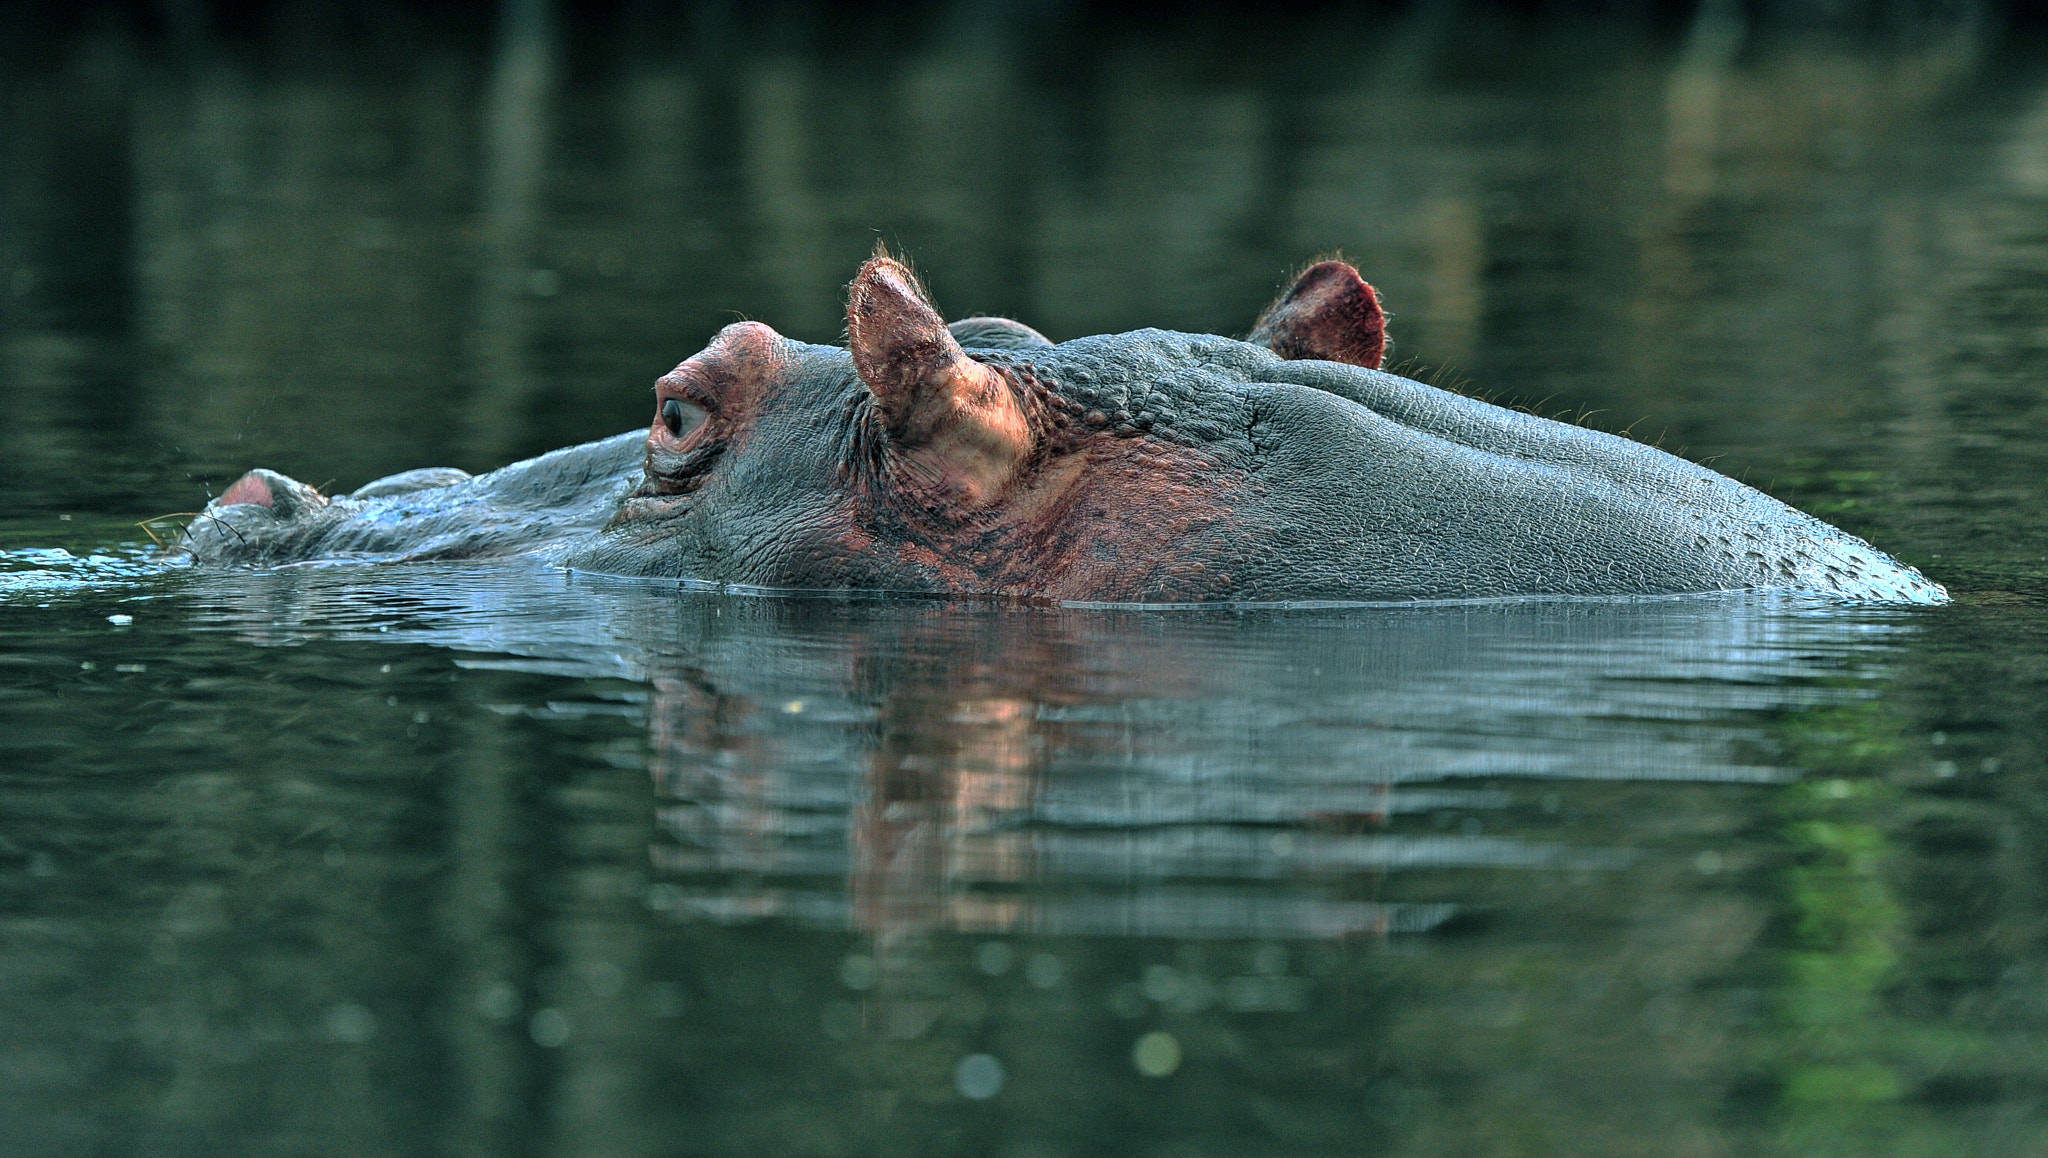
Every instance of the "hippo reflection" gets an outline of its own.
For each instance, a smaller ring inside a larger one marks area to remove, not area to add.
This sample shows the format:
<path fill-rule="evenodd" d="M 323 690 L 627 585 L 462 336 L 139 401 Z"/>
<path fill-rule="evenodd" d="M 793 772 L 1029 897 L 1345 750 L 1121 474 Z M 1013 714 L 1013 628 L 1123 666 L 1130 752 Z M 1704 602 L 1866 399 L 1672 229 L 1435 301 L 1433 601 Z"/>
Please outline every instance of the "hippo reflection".
<path fill-rule="evenodd" d="M 755 322 L 736 323 L 658 382 L 651 429 L 547 454 L 474 479 L 452 470 L 407 471 L 336 499 L 268 470 L 245 474 L 191 525 L 182 545 L 198 561 L 266 563 L 338 557 L 414 560 L 531 554 L 577 570 L 780 589 L 982 594 L 1097 602 L 1317 601 L 1640 595 L 1772 588 L 1879 602 L 1941 603 L 1946 591 L 1866 543 L 1715 472 L 1630 440 L 1488 405 L 1383 372 L 1384 317 L 1375 293 L 1348 264 L 1324 261 L 1304 272 L 1244 340 L 1147 330 L 1052 343 L 1020 323 L 990 318 L 946 325 L 903 265 L 878 253 L 851 283 L 847 349 L 794 342 Z"/>
<path fill-rule="evenodd" d="M 1502 602 L 1392 609 L 1024 609 L 988 601 L 741 598 L 552 570 L 532 562 L 230 571 L 186 590 L 199 625 L 290 648 L 321 682 L 283 697 L 263 677 L 292 656 L 246 665 L 213 694 L 315 769 L 336 757 L 328 734 L 301 739 L 292 726 L 313 694 L 362 721 L 349 732 L 407 804 L 380 815 L 430 817 L 392 868 L 365 857 L 301 878 L 281 900 L 310 906 L 377 887 L 406 898 L 438 896 L 433 962 L 461 961 L 457 1016 L 481 993 L 534 994 L 575 1030 L 557 1056 L 599 1072 L 627 1047 L 717 1091 L 757 1090 L 776 1080 L 815 1089 L 848 1072 L 948 1074 L 958 1058 L 987 1051 L 1054 1108 L 1113 1100 L 1131 1040 L 1162 1025 L 1190 1046 L 1190 1063 L 1271 1068 L 1312 1040 L 1365 1041 L 1379 1067 L 1411 1074 L 1482 1048 L 1571 1059 L 1603 1108 L 1622 1092 L 1704 1084 L 1711 1105 L 1772 1038 L 1769 1024 L 1704 1034 L 1672 1027 L 1726 1025 L 1729 987 L 1777 977 L 1867 977 L 1868 941 L 1801 955 L 1815 970 L 1784 970 L 1768 929 L 1818 874 L 1785 875 L 1788 833 L 1843 830 L 1793 809 L 1889 806 L 1829 778 L 1795 786 L 1797 750 L 1891 752 L 1901 710 L 1888 665 L 1919 625 L 1896 612 L 1745 595 L 1666 600 Z M 1843 869 L 1832 879 L 1904 929 L 1944 898 L 1894 903 L 1883 876 Z M 485 1061 L 526 1042 L 516 1029 L 466 1017 Z M 323 797 L 352 823 L 385 824 L 352 785 Z M 1244 1041 L 1245 1061 L 1202 1062 L 1197 1042 Z M 356 656 L 361 680 L 332 679 L 337 649 Z M 281 897 L 238 882 L 237 908 Z M 1753 1001 L 1802 1000 L 1790 981 Z M 450 866 L 422 887 L 418 864 Z"/>
<path fill-rule="evenodd" d="M 1392 904 L 1330 895 L 1331 878 L 1364 869 L 1470 866 L 1619 867 L 1612 853 L 1514 841 L 1418 839 L 1385 833 L 1390 816 L 1438 808 L 1499 809 L 1501 792 L 1396 786 L 1386 773 L 1337 775 L 1322 783 L 1265 777 L 1255 790 L 1227 775 L 1179 784 L 1168 767 L 1127 767 L 1128 729 L 1104 724 L 1103 688 L 1090 686 L 1080 638 L 1021 620 L 989 623 L 978 639 L 959 639 L 957 620 L 902 623 L 885 616 L 870 651 L 856 641 L 833 684 L 869 684 L 857 698 L 766 699 L 753 681 L 730 670 L 658 670 L 652 674 L 650 772 L 666 803 L 651 862 L 670 883 L 659 895 L 673 916 L 724 921 L 776 918 L 870 934 L 879 957 L 920 935 L 943 932 L 1200 938 L 1327 937 L 1424 931 L 1453 914 L 1449 904 Z M 1172 647 L 1136 654 L 1146 695 L 1174 700 L 1203 696 L 1203 682 L 1174 672 Z M 827 765 L 798 755 L 804 747 L 835 753 Z M 980 666 L 969 657 L 985 649 L 1004 660 Z"/>
<path fill-rule="evenodd" d="M 1896 633 L 1881 610 L 1825 614 L 1748 596 L 1609 604 L 1509 603 L 1395 610 L 1198 612 L 1166 617 L 1113 609 L 1023 613 L 975 603 L 735 599 L 543 570 L 439 564 L 396 570 L 344 568 L 235 573 L 205 587 L 203 620 L 260 642 L 291 643 L 322 635 L 517 657 L 457 661 L 482 675 L 499 668 L 623 680 L 645 712 L 645 759 L 662 802 L 651 860 L 671 914 L 718 920 L 780 919 L 871 934 L 884 946 L 931 931 L 1198 938 L 1315 937 L 1425 930 L 1450 914 L 1449 898 L 1356 897 L 1335 887 L 1360 873 L 1620 869 L 1631 834 L 1560 843 L 1555 820 L 1535 808 L 1546 793 L 1606 780 L 1703 785 L 1776 784 L 1787 771 L 1757 763 L 1759 721 L 1802 704 L 1848 702 L 1863 693 L 1828 683 L 1875 659 Z M 1482 832 L 1433 826 L 1438 815 L 1478 818 Z"/>

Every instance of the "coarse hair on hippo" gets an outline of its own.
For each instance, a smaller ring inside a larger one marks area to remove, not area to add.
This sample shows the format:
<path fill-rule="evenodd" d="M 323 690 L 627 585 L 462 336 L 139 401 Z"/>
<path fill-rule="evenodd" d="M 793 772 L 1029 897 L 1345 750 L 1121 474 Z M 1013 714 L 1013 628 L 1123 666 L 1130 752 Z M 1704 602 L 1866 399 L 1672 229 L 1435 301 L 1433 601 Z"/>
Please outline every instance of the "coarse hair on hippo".
<path fill-rule="evenodd" d="M 755 321 L 734 323 L 657 382 L 649 430 L 547 454 L 474 479 L 451 471 L 407 472 L 333 500 L 269 471 L 248 474 L 190 526 L 183 546 L 198 560 L 267 562 L 326 557 L 421 559 L 536 552 L 573 569 L 770 589 L 887 591 L 1125 603 L 1390 601 L 1548 596 L 1619 596 L 1772 589 L 1882 602 L 1941 602 L 1944 590 L 1864 542 L 1706 468 L 1628 439 L 1490 405 L 1380 371 L 1388 340 L 1379 296 L 1348 262 L 1323 259 L 1303 270 L 1243 340 L 1149 329 L 1054 343 L 1024 324 L 994 317 L 946 323 L 906 263 L 878 248 L 849 285 L 845 347 L 798 343 Z"/>

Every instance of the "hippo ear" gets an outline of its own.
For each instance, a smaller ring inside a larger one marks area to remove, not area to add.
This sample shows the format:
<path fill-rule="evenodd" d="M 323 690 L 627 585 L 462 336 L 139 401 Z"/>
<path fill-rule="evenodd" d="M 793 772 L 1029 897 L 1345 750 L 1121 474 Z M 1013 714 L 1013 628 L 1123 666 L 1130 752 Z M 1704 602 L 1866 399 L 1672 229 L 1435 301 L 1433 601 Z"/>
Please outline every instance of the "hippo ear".
<path fill-rule="evenodd" d="M 1375 292 L 1349 263 L 1331 260 L 1317 263 L 1301 273 L 1286 293 L 1262 315 L 1246 341 L 1266 346 L 1285 360 L 1320 359 L 1379 369 L 1385 352 L 1385 319 Z"/>
<path fill-rule="evenodd" d="M 847 335 L 856 373 L 872 395 L 896 451 L 912 479 L 943 488 L 969 507 L 987 505 L 1021 466 L 1033 448 L 1029 427 L 1009 380 L 999 371 L 967 356 L 906 267 L 880 251 L 864 265 L 850 287 Z"/>

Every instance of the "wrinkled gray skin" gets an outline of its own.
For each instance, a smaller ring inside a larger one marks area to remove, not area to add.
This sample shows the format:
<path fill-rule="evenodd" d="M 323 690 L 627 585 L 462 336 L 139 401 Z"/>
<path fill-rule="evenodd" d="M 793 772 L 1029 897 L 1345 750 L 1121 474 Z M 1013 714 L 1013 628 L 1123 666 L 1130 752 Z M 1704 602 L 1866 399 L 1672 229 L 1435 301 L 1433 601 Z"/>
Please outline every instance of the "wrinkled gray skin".
<path fill-rule="evenodd" d="M 471 479 L 454 472 L 408 472 L 332 500 L 270 472 L 251 472 L 271 491 L 272 506 L 217 503 L 191 525 L 182 546 L 200 563 L 270 563 L 340 557 L 406 560 L 539 553 L 570 568 L 779 588 L 977 592 L 1128 602 L 1460 599 L 1523 596 L 1614 596 L 1770 588 L 1892 604 L 1945 602 L 1945 590 L 1863 542 L 1718 473 L 1633 441 L 1489 405 L 1390 374 L 1332 362 L 1282 359 L 1263 347 L 1218 337 L 1149 330 L 1048 344 L 1020 325 L 978 319 L 951 327 L 976 360 L 1031 376 L 1048 389 L 1072 436 L 1042 457 L 1089 456 L 1087 469 L 1156 461 L 1199 466 L 1206 511 L 1160 540 L 1150 491 L 1123 496 L 1108 484 L 1059 512 L 1060 524 L 1033 537 L 894 504 L 867 464 L 878 457 L 863 421 L 869 399 L 845 349 L 782 341 L 788 366 L 750 426 L 680 507 L 658 518 L 615 518 L 642 484 L 649 434 L 637 431 L 542 456 Z M 1039 583 L 1026 545 L 1050 535 L 1067 542 L 1065 570 Z"/>

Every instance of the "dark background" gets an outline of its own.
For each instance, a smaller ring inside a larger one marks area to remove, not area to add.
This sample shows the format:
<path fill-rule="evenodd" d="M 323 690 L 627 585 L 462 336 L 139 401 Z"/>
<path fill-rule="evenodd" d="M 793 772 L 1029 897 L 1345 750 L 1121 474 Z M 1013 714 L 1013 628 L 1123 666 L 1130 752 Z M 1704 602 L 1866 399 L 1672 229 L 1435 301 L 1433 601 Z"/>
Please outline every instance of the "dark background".
<path fill-rule="evenodd" d="M 2048 71 L 2035 8 L 1981 5 L 1253 6 L 564 6 L 0 5 L 0 1150 L 33 1155 L 992 1155 L 1003 1158 L 1241 1155 L 2040 1155 L 2048 1138 L 2048 865 Z M 437 461 L 474 469 L 646 422 L 651 380 L 739 315 L 813 342 L 838 339 L 844 285 L 879 236 L 913 256 L 949 314 L 1012 313 L 1057 338 L 1149 325 L 1240 333 L 1301 261 L 1342 249 L 1386 296 L 1396 364 L 1453 386 L 1679 449 L 1842 525 L 1951 587 L 1955 605 L 1904 612 L 1768 599 L 1180 614 L 751 598 L 493 565 L 194 571 L 150 551 L 135 520 L 195 507 L 251 465 L 343 488 Z M 1133 1043 L 1156 1030 L 1187 1050 L 1168 1079 L 1134 1069 Z M 999 1097 L 966 1098 L 954 1067 L 983 1052 L 1007 1067 Z M 1026 976 L 1040 953 L 1063 963 L 1051 986 Z"/>

